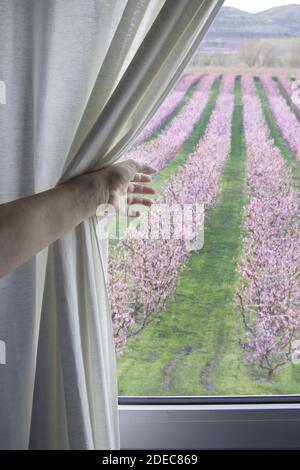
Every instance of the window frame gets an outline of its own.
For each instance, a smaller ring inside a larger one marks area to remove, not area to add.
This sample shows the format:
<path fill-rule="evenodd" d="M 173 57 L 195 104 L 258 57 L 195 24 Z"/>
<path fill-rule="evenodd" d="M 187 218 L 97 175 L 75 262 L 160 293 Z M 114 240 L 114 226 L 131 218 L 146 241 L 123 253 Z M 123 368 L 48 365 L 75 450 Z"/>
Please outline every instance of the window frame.
<path fill-rule="evenodd" d="M 291 450 L 300 449 L 300 396 L 288 395 L 282 396 L 189 397 L 119 397 L 119 407 L 121 446 L 121 450 L 144 449 L 189 449 L 208 450 L 219 449 L 237 450 L 244 449 Z"/>

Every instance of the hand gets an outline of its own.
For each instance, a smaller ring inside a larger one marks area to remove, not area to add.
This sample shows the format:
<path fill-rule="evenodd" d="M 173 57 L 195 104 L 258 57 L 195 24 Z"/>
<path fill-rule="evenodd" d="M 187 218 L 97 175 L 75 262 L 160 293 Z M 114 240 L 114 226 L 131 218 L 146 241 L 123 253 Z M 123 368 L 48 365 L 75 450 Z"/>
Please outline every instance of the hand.
<path fill-rule="evenodd" d="M 84 174 L 46 191 L 0 205 L 0 277 L 12 271 L 41 250 L 58 239 L 85 220 L 95 214 L 99 205 L 109 203 L 118 209 L 120 205 L 120 196 L 125 195 L 129 205 L 138 204 L 150 207 L 151 199 L 138 196 L 142 194 L 154 194 L 154 189 L 144 184 L 151 182 L 151 176 L 156 170 L 149 165 L 132 160 L 126 160 L 109 166 L 98 171 Z M 134 211 L 130 216 L 135 217 L 139 216 L 139 211 Z"/>
<path fill-rule="evenodd" d="M 122 202 L 126 201 L 128 206 L 138 204 L 144 206 L 150 207 L 152 203 L 151 199 L 139 196 L 142 195 L 151 195 L 155 193 L 155 189 L 144 184 L 151 182 L 152 178 L 151 175 L 158 170 L 143 162 L 139 162 L 133 159 L 129 159 L 109 166 L 99 171 L 104 177 L 107 183 L 109 193 L 108 204 L 111 204 L 117 211 L 121 211 Z M 136 217 L 140 216 L 140 211 L 135 210 L 133 211 L 128 211 L 127 215 L 130 217 Z"/>

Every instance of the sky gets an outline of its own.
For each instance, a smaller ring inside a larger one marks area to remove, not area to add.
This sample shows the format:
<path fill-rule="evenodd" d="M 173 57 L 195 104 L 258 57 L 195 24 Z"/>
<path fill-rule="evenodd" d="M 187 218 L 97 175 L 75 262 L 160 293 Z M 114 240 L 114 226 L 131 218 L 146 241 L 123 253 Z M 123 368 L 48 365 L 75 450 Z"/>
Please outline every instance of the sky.
<path fill-rule="evenodd" d="M 273 7 L 292 4 L 300 4 L 300 0 L 246 0 L 225 0 L 224 6 L 232 6 L 240 9 L 246 11 L 254 13 L 261 11 L 266 10 Z"/>

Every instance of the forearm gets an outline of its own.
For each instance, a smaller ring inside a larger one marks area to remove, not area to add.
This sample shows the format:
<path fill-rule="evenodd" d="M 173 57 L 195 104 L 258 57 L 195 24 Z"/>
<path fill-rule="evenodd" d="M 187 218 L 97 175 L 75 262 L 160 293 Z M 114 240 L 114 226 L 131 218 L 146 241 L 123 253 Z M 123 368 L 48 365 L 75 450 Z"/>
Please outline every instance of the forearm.
<path fill-rule="evenodd" d="M 41 250 L 63 236 L 67 232 L 95 213 L 98 205 L 107 202 L 109 194 L 105 184 L 101 184 L 102 180 L 98 173 L 91 173 L 77 178 L 50 190 L 5 204 L 0 205 L 0 277 L 13 270 L 36 254 Z"/>

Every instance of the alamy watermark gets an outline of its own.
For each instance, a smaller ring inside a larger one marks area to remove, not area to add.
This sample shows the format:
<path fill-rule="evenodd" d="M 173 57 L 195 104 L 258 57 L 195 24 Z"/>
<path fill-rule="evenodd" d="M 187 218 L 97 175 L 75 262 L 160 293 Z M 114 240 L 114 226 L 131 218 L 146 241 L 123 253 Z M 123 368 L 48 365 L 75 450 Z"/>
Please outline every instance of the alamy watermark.
<path fill-rule="evenodd" d="M 300 340 L 296 340 L 292 342 L 291 355 L 291 362 L 295 365 L 296 365 L 300 364 Z"/>
<path fill-rule="evenodd" d="M 6 104 L 6 86 L 4 81 L 2 80 L 0 80 L 0 104 Z"/>
<path fill-rule="evenodd" d="M 189 251 L 199 250 L 203 247 L 204 241 L 204 208 L 203 204 L 174 204 L 170 205 L 163 203 L 155 203 L 143 214 L 137 218 L 132 218 L 128 216 L 126 197 L 122 197 L 118 213 L 113 206 L 108 204 L 98 206 L 96 215 L 97 219 L 97 236 L 101 239 L 115 239 L 158 240 L 184 240 Z"/>
<path fill-rule="evenodd" d="M 6 363 L 6 343 L 2 340 L 0 340 L 0 365 L 5 365 Z"/>
<path fill-rule="evenodd" d="M 292 102 L 296 105 L 300 105 L 300 80 L 298 79 L 293 81 L 292 86 L 293 94 L 292 92 L 291 98 Z"/>

